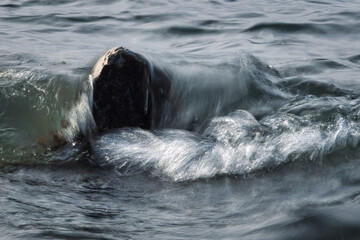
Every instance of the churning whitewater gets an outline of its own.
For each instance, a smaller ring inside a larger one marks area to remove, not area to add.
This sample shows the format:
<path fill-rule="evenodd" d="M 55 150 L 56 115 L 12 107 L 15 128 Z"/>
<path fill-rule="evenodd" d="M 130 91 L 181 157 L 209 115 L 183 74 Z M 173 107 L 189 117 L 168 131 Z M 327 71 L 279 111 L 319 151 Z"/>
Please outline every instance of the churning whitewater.
<path fill-rule="evenodd" d="M 311 81 L 304 81 L 300 84 L 295 80 L 293 84 L 285 84 L 281 77 L 272 75 L 276 70 L 269 71 L 263 63 L 249 55 L 243 56 L 238 65 L 218 65 L 216 71 L 220 75 L 208 74 L 208 67 L 198 66 L 191 77 L 187 74 L 181 82 L 191 86 L 179 86 L 180 92 L 172 88 L 172 94 L 180 99 L 186 96 L 178 108 L 184 118 L 175 122 L 181 126 L 188 123 L 186 116 L 195 115 L 197 119 L 202 119 L 200 126 L 195 127 L 198 131 L 187 131 L 179 129 L 159 129 L 151 132 L 139 129 L 123 129 L 111 131 L 95 138 L 95 155 L 102 165 L 113 167 L 122 174 L 131 174 L 135 172 L 147 172 L 156 176 L 166 176 L 176 180 L 193 180 L 201 178 L 209 178 L 219 175 L 242 175 L 261 170 L 270 170 L 282 164 L 293 161 L 321 162 L 326 155 L 350 149 L 356 149 L 359 141 L 359 98 L 351 91 L 339 89 L 332 85 L 321 84 L 323 88 L 316 95 L 310 94 L 318 83 Z M 201 90 L 205 94 L 213 91 L 210 99 L 201 98 Z M 195 79 L 209 75 L 207 79 L 201 78 L 197 84 Z M 224 110 L 229 112 L 223 117 Z M 219 75 L 228 77 L 219 79 Z M 242 108 L 233 107 L 235 104 Z M 190 83 L 185 80 L 191 79 Z"/>

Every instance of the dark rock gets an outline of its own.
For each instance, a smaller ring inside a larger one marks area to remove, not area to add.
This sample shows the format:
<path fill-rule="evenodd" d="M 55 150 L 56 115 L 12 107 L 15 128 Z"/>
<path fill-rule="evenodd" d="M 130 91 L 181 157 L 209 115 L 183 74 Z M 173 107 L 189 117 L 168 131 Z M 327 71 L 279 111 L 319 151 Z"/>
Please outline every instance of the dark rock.
<path fill-rule="evenodd" d="M 92 72 L 93 80 L 93 115 L 99 131 L 102 131 L 113 128 L 130 127 L 138 127 L 148 129 L 155 127 L 160 120 L 170 87 L 170 83 L 167 74 L 161 71 L 141 55 L 130 51 L 124 48 L 120 47 L 107 51 L 98 61 L 95 65 Z"/>

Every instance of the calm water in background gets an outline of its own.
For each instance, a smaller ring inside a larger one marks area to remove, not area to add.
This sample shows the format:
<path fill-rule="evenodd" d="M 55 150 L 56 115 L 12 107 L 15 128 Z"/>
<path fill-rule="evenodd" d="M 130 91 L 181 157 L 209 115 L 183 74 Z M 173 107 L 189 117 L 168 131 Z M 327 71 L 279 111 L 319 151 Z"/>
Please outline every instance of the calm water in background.
<path fill-rule="evenodd" d="M 33 0 L 11 1 L 1 0 L 0 10 L 0 239 L 360 239 L 360 166 L 359 149 L 360 127 L 360 1 L 354 1 L 172 1 L 107 1 Z M 90 137 L 91 147 L 75 136 L 93 131 L 89 74 L 96 59 L 108 49 L 117 46 L 124 46 L 147 57 L 173 75 L 172 95 L 182 106 L 168 128 L 149 131 L 138 129 L 117 129 Z M 60 135 L 68 142 L 64 147 L 54 147 L 53 135 Z M 184 130 L 193 115 L 203 120 L 195 123 L 195 131 Z"/>

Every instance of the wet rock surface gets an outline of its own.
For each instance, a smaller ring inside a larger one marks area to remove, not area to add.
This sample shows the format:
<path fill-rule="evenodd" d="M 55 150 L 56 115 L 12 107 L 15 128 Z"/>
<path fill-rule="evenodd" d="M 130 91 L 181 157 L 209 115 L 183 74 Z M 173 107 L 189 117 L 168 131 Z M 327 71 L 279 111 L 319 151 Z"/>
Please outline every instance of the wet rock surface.
<path fill-rule="evenodd" d="M 127 126 L 132 127 L 150 128 L 151 114 L 150 68 L 149 63 L 143 56 L 132 52 L 124 48 L 119 47 L 108 51 L 105 54 L 96 64 L 93 69 L 93 114 L 99 131 L 114 128 L 118 128 Z"/>

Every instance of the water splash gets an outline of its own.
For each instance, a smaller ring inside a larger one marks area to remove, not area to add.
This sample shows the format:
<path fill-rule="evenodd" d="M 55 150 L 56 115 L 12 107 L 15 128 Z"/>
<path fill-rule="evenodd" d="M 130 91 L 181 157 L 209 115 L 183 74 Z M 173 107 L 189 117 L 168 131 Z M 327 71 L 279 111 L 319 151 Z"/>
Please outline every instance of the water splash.
<path fill-rule="evenodd" d="M 302 161 L 320 163 L 330 154 L 358 147 L 360 134 L 358 119 L 359 105 L 355 94 L 348 90 L 343 90 L 332 85 L 304 79 L 285 81 L 277 71 L 249 54 L 240 54 L 236 61 L 210 67 L 206 65 L 181 65 L 172 70 L 174 81 L 171 96 L 177 111 L 171 120 L 170 128 L 175 126 L 179 129 L 161 129 L 151 132 L 138 129 L 119 129 L 96 137 L 94 143 L 95 158 L 99 165 L 112 167 L 122 174 L 146 173 L 154 176 L 167 177 L 176 181 L 182 181 L 209 178 L 220 175 L 243 175 L 275 168 L 286 163 Z M 192 131 L 182 130 L 188 128 L 189 124 Z M 317 86 L 316 90 L 310 86 Z"/>
<path fill-rule="evenodd" d="M 26 69 L 5 69 L 0 72 L 0 99 L 2 103 L 0 108 L 1 142 L 2 149 L 0 152 L 2 162 L 29 162 L 44 161 L 38 158 L 47 148 L 52 148 L 74 140 L 80 135 L 89 136 L 95 127 L 91 111 L 92 91 L 91 81 L 82 81 L 81 79 L 63 75 L 54 75 L 48 72 L 38 71 L 30 71 Z"/>
<path fill-rule="evenodd" d="M 243 175 L 266 169 L 271 169 L 288 162 L 295 161 L 322 161 L 325 156 L 333 152 L 347 148 L 356 148 L 359 142 L 360 130 L 357 123 L 350 121 L 339 115 L 326 129 L 322 123 L 315 123 L 303 118 L 298 117 L 292 114 L 284 114 L 268 116 L 259 122 L 248 112 L 241 110 L 227 116 L 213 119 L 202 135 L 182 130 L 165 130 L 150 132 L 138 129 L 121 129 L 98 137 L 95 142 L 95 156 L 102 166 L 112 166 L 121 174 L 133 174 L 137 172 L 148 172 L 152 175 L 168 177 L 176 181 L 191 180 L 202 178 L 209 178 L 219 175 Z"/>

